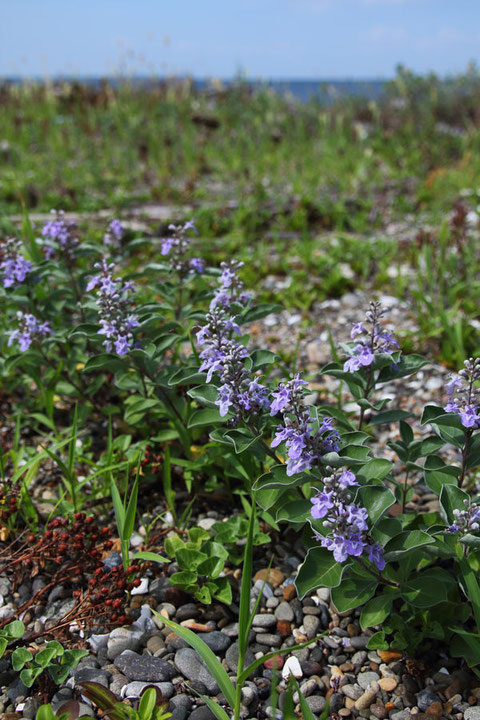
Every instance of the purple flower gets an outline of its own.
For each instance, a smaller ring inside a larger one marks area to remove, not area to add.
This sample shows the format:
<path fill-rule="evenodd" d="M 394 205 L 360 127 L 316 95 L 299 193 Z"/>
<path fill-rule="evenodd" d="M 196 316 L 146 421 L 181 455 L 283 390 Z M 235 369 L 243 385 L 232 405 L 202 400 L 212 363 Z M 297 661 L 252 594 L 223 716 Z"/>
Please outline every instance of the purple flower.
<path fill-rule="evenodd" d="M 250 297 L 243 289 L 244 286 L 238 275 L 239 271 L 243 266 L 243 262 L 231 261 L 229 263 L 221 262 L 222 271 L 219 283 L 219 287 L 215 292 L 215 294 L 210 304 L 210 311 L 217 307 L 227 307 L 232 303 L 246 304 L 249 301 Z"/>
<path fill-rule="evenodd" d="M 174 244 L 174 239 L 172 238 L 167 238 L 163 240 L 162 239 L 161 248 L 161 254 L 164 255 L 168 255 L 170 252 Z"/>
<path fill-rule="evenodd" d="M 475 359 L 471 358 L 464 362 L 464 368 L 456 375 L 450 375 L 449 380 L 446 386 L 446 390 L 449 400 L 444 407 L 445 412 L 451 412 L 459 415 L 462 425 L 469 430 L 480 428 L 480 391 L 477 386 L 477 383 L 480 379 L 480 358 Z"/>
<path fill-rule="evenodd" d="M 324 487 L 311 499 L 312 505 L 311 514 L 314 519 L 323 519 L 324 527 L 330 529 L 331 533 L 325 537 L 316 532 L 316 538 L 320 541 L 322 546 L 333 552 L 334 557 L 337 562 L 344 562 L 349 556 L 358 557 L 366 552 L 368 559 L 372 562 L 381 570 L 386 566 L 382 556 L 383 550 L 378 544 L 374 544 L 368 533 L 368 514 L 366 509 L 355 503 L 351 502 L 351 490 L 358 485 L 355 476 L 349 469 L 339 474 L 337 470 L 329 476 L 323 478 Z"/>
<path fill-rule="evenodd" d="M 399 349 L 398 343 L 392 334 L 386 331 L 379 322 L 386 311 L 381 309 L 380 303 L 375 302 L 371 302 L 369 309 L 366 314 L 365 324 L 361 322 L 354 324 L 351 333 L 351 340 L 358 338 L 358 342 L 350 352 L 351 356 L 344 362 L 344 371 L 353 373 L 358 371 L 365 367 L 371 366 L 377 354 L 390 354 Z"/>
<path fill-rule="evenodd" d="M 197 257 L 195 258 L 191 258 L 189 262 L 192 269 L 193 270 L 200 274 L 204 272 L 205 263 L 204 263 L 203 259 Z"/>
<path fill-rule="evenodd" d="M 469 500 L 464 499 L 465 510 L 454 509 L 453 514 L 455 518 L 454 522 L 447 528 L 450 533 L 458 532 L 463 535 L 478 531 L 480 527 L 480 506 L 470 502 Z"/>
<path fill-rule="evenodd" d="M 118 242 L 122 236 L 123 232 L 123 228 L 121 222 L 117 219 L 113 219 L 109 224 L 105 233 L 103 240 L 105 245 L 114 245 L 116 240 Z"/>
<path fill-rule="evenodd" d="M 97 306 L 99 310 L 101 328 L 97 333 L 105 337 L 103 344 L 107 352 L 115 351 L 120 356 L 126 355 L 133 346 L 133 337 L 132 330 L 139 325 L 137 316 L 131 313 L 131 303 L 129 295 L 135 292 L 135 288 L 131 282 L 125 282 L 120 278 L 113 278 L 112 273 L 114 264 L 108 264 L 104 258 L 101 263 L 97 263 L 95 267 L 100 271 L 98 275 L 90 277 L 86 290 L 90 291 L 97 288 Z"/>
<path fill-rule="evenodd" d="M 182 225 L 177 225 L 171 224 L 168 228 L 172 234 L 161 241 L 161 255 L 170 257 L 170 265 L 181 279 L 195 272 L 200 274 L 204 272 L 204 261 L 199 257 L 188 258 L 190 239 L 187 234 L 190 230 L 197 234 L 196 228 L 191 220 Z"/>
<path fill-rule="evenodd" d="M 25 259 L 20 250 L 20 243 L 13 238 L 8 238 L 4 240 L 0 240 L 0 267 L 2 277 L 3 287 L 8 288 L 23 283 L 32 269 L 32 263 Z"/>
<path fill-rule="evenodd" d="M 42 235 L 46 242 L 45 251 L 46 258 L 49 259 L 55 254 L 60 256 L 69 261 L 74 260 L 75 251 L 79 244 L 78 238 L 76 235 L 77 230 L 75 222 L 67 222 L 63 210 L 57 211 L 51 210 L 52 220 L 45 223 L 42 229 Z"/>
<path fill-rule="evenodd" d="M 53 333 L 47 322 L 40 322 L 33 314 L 25 314 L 20 311 L 16 313 L 19 324 L 18 329 L 11 332 L 7 343 L 9 347 L 16 341 L 18 342 L 21 352 L 25 352 L 34 341 L 39 341 L 44 337 Z"/>

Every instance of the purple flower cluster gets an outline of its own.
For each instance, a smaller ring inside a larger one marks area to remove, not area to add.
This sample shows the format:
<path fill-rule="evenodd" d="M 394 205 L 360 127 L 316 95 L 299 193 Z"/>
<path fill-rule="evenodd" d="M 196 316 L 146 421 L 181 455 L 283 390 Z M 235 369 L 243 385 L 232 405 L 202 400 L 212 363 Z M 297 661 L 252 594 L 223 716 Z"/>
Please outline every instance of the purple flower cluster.
<path fill-rule="evenodd" d="M 344 371 L 353 373 L 364 367 L 370 366 L 374 361 L 376 354 L 391 354 L 399 349 L 399 345 L 392 334 L 386 331 L 379 321 L 387 311 L 381 308 L 380 303 L 372 301 L 366 314 L 364 322 L 359 322 L 354 324 L 351 332 L 351 339 L 356 341 L 356 345 L 351 349 L 351 355 L 344 364 Z"/>
<path fill-rule="evenodd" d="M 72 260 L 74 256 L 75 250 L 79 244 L 79 240 L 76 234 L 77 228 L 75 222 L 67 222 L 63 210 L 58 211 L 51 210 L 52 219 L 45 224 L 42 229 L 42 235 L 45 240 L 45 254 L 47 259 L 51 259 L 54 254 L 58 254 L 67 260 Z"/>
<path fill-rule="evenodd" d="M 218 306 L 226 308 L 232 303 L 246 304 L 250 299 L 250 295 L 244 291 L 244 284 L 240 279 L 238 273 L 244 263 L 236 261 L 221 262 L 222 272 L 220 276 L 219 285 L 210 304 L 211 311 Z"/>
<path fill-rule="evenodd" d="M 90 291 L 97 287 L 97 305 L 99 309 L 101 329 L 97 332 L 105 337 L 103 344 L 107 352 L 115 351 L 119 356 L 127 354 L 131 348 L 133 341 L 132 329 L 139 325 L 137 317 L 131 313 L 131 301 L 129 295 L 135 292 L 135 288 L 131 282 L 124 283 L 121 278 L 112 277 L 113 264 L 108 264 L 104 258 L 101 263 L 94 265 L 101 271 L 98 275 L 90 277 L 86 290 Z"/>
<path fill-rule="evenodd" d="M 53 332 L 47 322 L 41 322 L 33 315 L 19 311 L 17 314 L 19 325 L 18 329 L 11 332 L 8 341 L 8 347 L 17 341 L 22 352 L 27 351 L 34 340 L 39 340 Z"/>
<path fill-rule="evenodd" d="M 273 416 L 280 412 L 283 416 L 283 425 L 278 426 L 271 446 L 276 447 L 282 443 L 286 444 L 288 457 L 286 471 L 289 476 L 310 469 L 316 464 L 320 463 L 322 458 L 325 454 L 339 449 L 338 441 L 339 437 L 338 433 L 333 427 L 333 418 L 324 418 L 316 420 L 312 418 L 309 407 L 304 404 L 302 398 L 303 388 L 307 383 L 299 378 L 298 374 L 285 384 L 281 383 L 272 394 L 272 400 L 269 414 Z"/>
<path fill-rule="evenodd" d="M 201 327 L 197 333 L 197 343 L 203 348 L 199 355 L 202 361 L 200 371 L 207 371 L 207 382 L 211 382 L 214 372 L 218 375 L 221 384 L 219 388 L 216 404 L 222 417 L 226 416 L 229 412 L 233 412 L 237 421 L 253 414 L 257 414 L 269 409 L 268 389 L 246 368 L 244 360 L 248 357 L 248 353 L 244 346 L 233 338 L 233 334 L 240 334 L 240 330 L 234 318 L 228 316 L 222 308 L 218 307 L 213 309 L 211 313 L 207 314 L 205 326 Z"/>
<path fill-rule="evenodd" d="M 358 557 L 364 554 L 372 561 L 381 572 L 385 567 L 385 561 L 383 557 L 383 548 L 377 543 L 373 542 L 368 534 L 367 513 L 366 509 L 352 502 L 352 488 L 359 486 L 354 474 L 349 470 L 341 472 L 335 471 L 330 476 L 323 478 L 324 487 L 311 499 L 312 505 L 311 514 L 314 519 L 324 519 L 323 524 L 333 532 L 327 536 L 323 536 L 317 533 L 315 538 L 320 541 L 322 546 L 333 552 L 333 556 L 337 562 L 345 562 L 349 556 Z"/>
<path fill-rule="evenodd" d="M 11 287 L 23 283 L 32 269 L 32 263 L 26 259 L 19 250 L 19 243 L 13 238 L 8 238 L 0 242 L 0 269 L 2 272 L 2 283 L 5 288 Z"/>
<path fill-rule="evenodd" d="M 200 274 L 204 272 L 204 260 L 198 257 L 188 258 L 187 255 L 190 243 L 190 238 L 186 236 L 188 231 L 191 230 L 198 235 L 196 228 L 191 220 L 182 225 L 168 225 L 172 235 L 162 240 L 161 247 L 161 254 L 165 256 L 170 256 L 172 268 L 176 271 L 181 278 L 195 272 Z"/>
<path fill-rule="evenodd" d="M 448 527 L 448 531 L 452 533 L 459 532 L 463 534 L 467 534 L 473 532 L 478 531 L 480 527 L 480 505 L 472 504 L 466 499 L 464 500 L 465 510 L 456 509 L 452 511 L 455 518 L 454 522 Z"/>
<path fill-rule="evenodd" d="M 109 246 L 117 244 L 122 236 L 123 232 L 123 228 L 121 222 L 117 219 L 113 219 L 109 224 L 105 233 L 103 239 L 104 244 Z"/>
<path fill-rule="evenodd" d="M 452 412 L 459 415 L 463 426 L 471 430 L 480 428 L 480 391 L 474 384 L 480 380 L 480 358 L 471 358 L 464 362 L 464 368 L 457 374 L 451 374 L 448 382 L 446 386 L 446 392 L 450 399 L 444 408 L 446 412 Z"/>

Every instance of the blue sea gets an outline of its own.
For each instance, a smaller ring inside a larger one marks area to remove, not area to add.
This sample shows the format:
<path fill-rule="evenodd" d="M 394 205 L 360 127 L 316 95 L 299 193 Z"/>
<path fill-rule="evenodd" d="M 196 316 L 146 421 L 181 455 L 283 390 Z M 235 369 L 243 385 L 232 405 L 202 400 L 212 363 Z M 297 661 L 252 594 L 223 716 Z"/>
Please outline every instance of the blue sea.
<path fill-rule="evenodd" d="M 376 79 L 358 80 L 301 80 L 249 80 L 241 78 L 241 82 L 254 89 L 268 88 L 282 95 L 289 95 L 300 101 L 305 102 L 314 98 L 323 104 L 330 104 L 340 98 L 355 96 L 375 100 L 380 98 L 388 81 Z M 125 82 L 125 79 L 114 77 L 107 78 L 93 77 L 70 76 L 49 79 L 50 82 L 76 82 L 93 86 L 97 86 L 105 80 L 114 87 Z M 128 78 L 128 83 L 148 88 L 164 82 L 172 84 L 182 82 L 186 78 L 156 78 L 138 76 Z M 207 90 L 213 87 L 218 87 L 219 82 L 202 79 L 188 79 L 197 90 Z M 26 82 L 25 78 L 13 77 L 0 78 L 0 84 L 20 84 Z M 225 88 L 240 81 L 236 80 L 221 80 L 221 85 Z M 40 78 L 30 78 L 28 82 L 41 83 L 46 81 Z"/>

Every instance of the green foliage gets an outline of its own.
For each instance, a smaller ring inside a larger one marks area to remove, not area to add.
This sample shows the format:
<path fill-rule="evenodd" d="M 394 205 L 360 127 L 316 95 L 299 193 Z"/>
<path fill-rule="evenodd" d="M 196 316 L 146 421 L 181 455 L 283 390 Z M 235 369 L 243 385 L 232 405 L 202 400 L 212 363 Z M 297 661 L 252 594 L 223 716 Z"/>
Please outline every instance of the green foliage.
<path fill-rule="evenodd" d="M 172 714 L 166 710 L 168 703 L 163 700 L 161 693 L 156 686 L 147 686 L 142 690 L 139 701 L 136 708 L 130 706 L 119 700 L 109 689 L 98 683 L 91 681 L 86 681 L 78 684 L 82 687 L 82 695 L 84 695 L 100 710 L 112 720 L 167 720 Z"/>
<path fill-rule="evenodd" d="M 67 678 L 71 670 L 75 668 L 80 660 L 87 655 L 88 651 L 76 649 L 66 651 L 59 642 L 53 640 L 46 643 L 44 647 L 34 654 L 29 650 L 23 647 L 17 648 L 12 652 L 12 666 L 15 671 L 20 672 L 20 677 L 25 686 L 30 688 L 44 671 L 47 671 L 54 683 L 60 686 Z"/>
<path fill-rule="evenodd" d="M 25 626 L 23 622 L 18 620 L 14 620 L 0 629 L 0 657 L 2 657 L 6 650 L 9 644 L 22 638 L 25 632 Z"/>

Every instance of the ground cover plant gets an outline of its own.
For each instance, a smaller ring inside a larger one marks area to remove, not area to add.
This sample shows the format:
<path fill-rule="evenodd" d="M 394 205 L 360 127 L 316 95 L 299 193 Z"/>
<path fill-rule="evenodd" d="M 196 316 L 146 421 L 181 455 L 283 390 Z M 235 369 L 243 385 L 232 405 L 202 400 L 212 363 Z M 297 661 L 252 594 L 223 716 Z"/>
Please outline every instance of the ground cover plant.
<path fill-rule="evenodd" d="M 240 206 L 231 215 L 207 208 L 159 227 L 134 227 L 112 212 L 91 224 L 56 210 L 44 221 L 34 221 L 26 210 L 4 224 L 0 265 L 2 397 L 0 607 L 1 674 L 11 692 L 0 703 L 27 716 L 78 718 L 98 707 L 109 717 L 187 717 L 197 698 L 216 718 L 327 717 L 370 716 L 406 720 L 411 713 L 473 719 L 479 694 L 480 628 L 478 466 L 480 411 L 476 324 L 477 268 L 476 190 L 433 197 L 427 214 L 412 222 L 410 242 L 378 236 L 369 247 L 351 228 L 364 229 L 366 204 L 349 213 L 344 206 L 334 209 L 338 233 L 315 242 L 306 199 L 278 212 L 264 209 L 272 196 L 258 184 L 252 207 Z M 360 280 L 371 296 L 336 342 L 331 332 L 322 342 L 331 361 L 305 373 L 295 353 L 273 352 L 263 328 L 281 315 L 283 302 L 302 310 L 307 334 L 310 308 L 317 301 L 354 292 Z M 224 100 L 222 124 L 236 131 L 229 112 L 287 112 L 283 101 L 260 94 L 246 110 L 240 87 Z M 415 412 L 398 400 L 418 375 L 421 385 L 429 362 L 440 358 L 452 374 L 433 366 L 434 392 Z M 393 324 L 389 301 L 376 301 L 386 286 L 407 297 L 417 314 L 417 335 Z M 126 89 L 110 96 L 89 109 L 121 112 L 123 102 L 143 104 L 147 100 Z M 319 107 L 310 106 L 293 115 L 294 132 L 306 133 L 304 123 L 318 121 Z M 397 80 L 416 113 L 416 80 L 403 71 Z M 200 107 L 192 129 L 205 133 L 205 146 L 216 129 Z M 176 106 L 165 91 L 163 110 L 191 113 L 192 96 L 180 97 Z M 294 278 L 281 289 L 258 286 L 271 273 Z M 332 282 L 321 295 L 310 276 L 313 268 Z M 340 133 L 347 132 L 336 107 L 327 116 Z M 367 164 L 376 179 L 376 160 L 396 148 L 384 146 Z M 441 110 L 432 99 L 425 122 L 426 129 Z M 284 566 L 291 565 L 288 577 L 276 567 L 287 537 Z M 207 245 L 223 221 L 230 235 Z M 36 102 L 49 102 L 53 114 L 59 98 L 41 93 Z M 444 140 L 453 154 L 468 140 Z M 285 156 L 270 155 L 283 173 Z M 194 185 L 190 191 L 198 203 L 205 197 Z M 255 246 L 239 249 L 250 232 Z M 402 139 L 413 115 L 404 114 Z M 412 211 L 396 199 L 396 212 Z"/>

